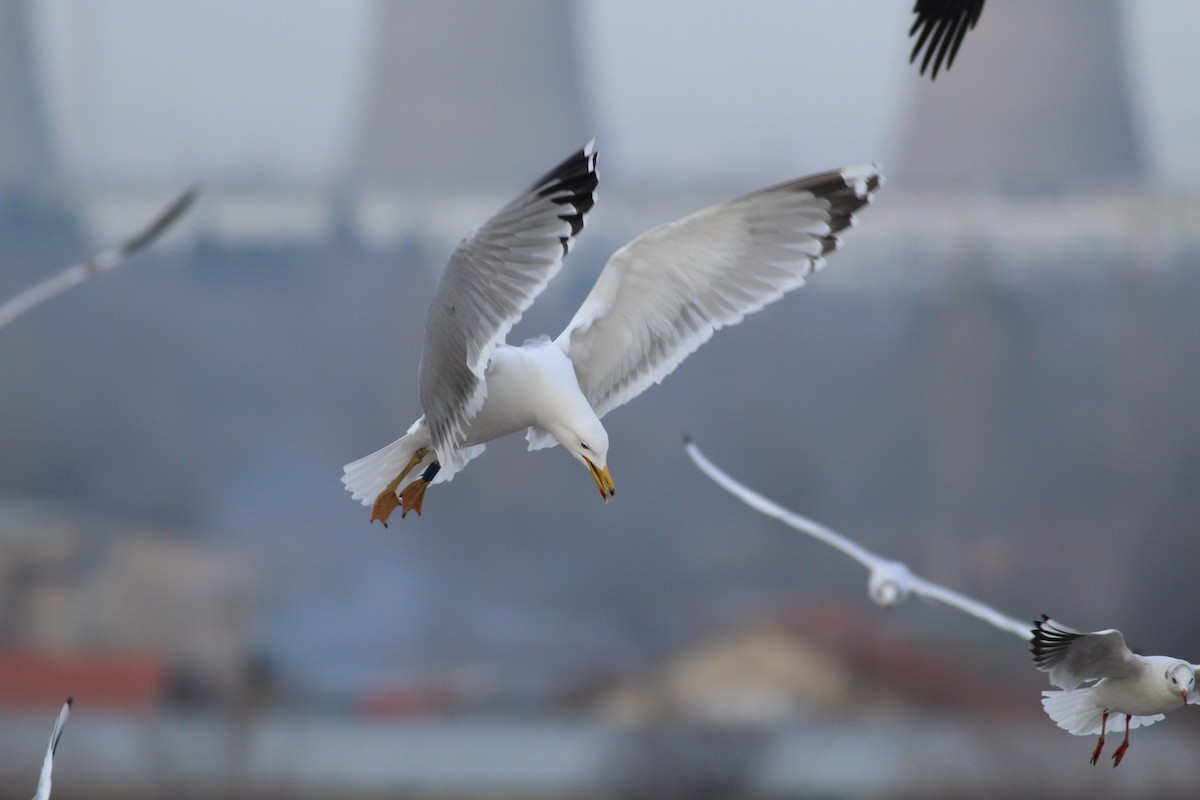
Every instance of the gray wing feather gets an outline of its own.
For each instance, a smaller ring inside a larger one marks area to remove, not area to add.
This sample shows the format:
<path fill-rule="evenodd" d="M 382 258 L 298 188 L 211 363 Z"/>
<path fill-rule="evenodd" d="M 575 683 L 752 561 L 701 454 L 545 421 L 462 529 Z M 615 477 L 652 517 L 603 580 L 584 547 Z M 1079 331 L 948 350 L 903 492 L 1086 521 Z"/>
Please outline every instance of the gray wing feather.
<path fill-rule="evenodd" d="M 594 200 L 596 181 L 594 144 L 589 142 L 473 231 L 453 253 L 439 281 L 427 318 L 419 377 L 420 398 L 436 450 L 441 454 L 461 446 L 466 426 L 482 406 L 487 392 L 483 376 L 492 353 L 559 269 Z"/>
<path fill-rule="evenodd" d="M 1044 615 L 1035 623 L 1031 650 L 1037 668 L 1048 673 L 1052 684 L 1063 689 L 1073 689 L 1088 681 L 1111 677 L 1127 677 L 1135 675 L 1142 661 L 1128 649 L 1120 631 L 1110 629 L 1091 633 L 1082 632 L 1061 624 Z"/>

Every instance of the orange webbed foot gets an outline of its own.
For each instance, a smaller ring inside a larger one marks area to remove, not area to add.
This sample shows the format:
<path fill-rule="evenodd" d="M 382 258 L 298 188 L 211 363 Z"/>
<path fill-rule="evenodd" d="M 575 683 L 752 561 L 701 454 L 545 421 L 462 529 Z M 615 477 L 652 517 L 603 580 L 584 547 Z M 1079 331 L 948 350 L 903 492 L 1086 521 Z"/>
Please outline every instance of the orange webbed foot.
<path fill-rule="evenodd" d="M 370 522 L 381 521 L 386 529 L 388 520 L 392 512 L 401 504 L 394 491 L 389 489 L 380 493 L 372 505 L 370 518 Z"/>
<path fill-rule="evenodd" d="M 396 508 L 401 506 L 401 501 L 397 498 L 396 491 L 400 484 L 413 468 L 420 464 L 429 451 L 425 448 L 418 448 L 413 454 L 405 467 L 399 474 L 377 497 L 372 505 L 370 521 L 381 521 L 386 529 L 389 517 Z M 402 511 L 402 518 L 410 508 L 406 503 Z M 418 514 L 420 513 L 418 500 L 417 507 Z"/>
<path fill-rule="evenodd" d="M 423 478 L 421 478 L 412 482 L 401 492 L 400 497 L 403 503 L 396 503 L 402 506 L 402 518 L 406 516 L 409 511 L 415 511 L 419 516 L 422 511 L 423 500 L 426 489 L 430 483 Z"/>

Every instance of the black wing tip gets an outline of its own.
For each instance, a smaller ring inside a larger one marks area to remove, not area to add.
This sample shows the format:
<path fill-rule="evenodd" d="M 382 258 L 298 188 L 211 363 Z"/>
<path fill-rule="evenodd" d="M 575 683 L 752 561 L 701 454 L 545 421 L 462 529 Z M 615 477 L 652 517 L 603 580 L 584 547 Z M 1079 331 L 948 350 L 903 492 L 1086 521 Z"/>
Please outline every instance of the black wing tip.
<path fill-rule="evenodd" d="M 841 241 L 837 234 L 854 224 L 856 213 L 874 201 L 874 193 L 886 183 L 878 164 L 872 163 L 859 166 L 840 169 L 799 180 L 795 184 L 796 190 L 808 192 L 829 202 L 829 235 L 819 237 L 824 255 L 838 248 Z"/>
<path fill-rule="evenodd" d="M 66 699 L 65 704 L 69 707 L 73 705 L 73 696 L 70 696 Z"/>
<path fill-rule="evenodd" d="M 912 12 L 916 17 L 909 31 L 909 37 L 919 35 L 910 54 L 909 63 L 913 64 L 923 49 L 925 53 L 918 71 L 923 77 L 932 62 L 931 80 L 935 80 L 943 65 L 947 71 L 952 66 L 967 31 L 974 28 L 980 17 L 985 0 L 916 0 Z"/>
<path fill-rule="evenodd" d="M 168 206 L 142 231 L 120 246 L 119 250 L 120 256 L 127 257 L 132 255 L 152 242 L 189 210 L 194 203 L 200 191 L 198 185 L 192 185 L 186 189 Z"/>
<path fill-rule="evenodd" d="M 1034 624 L 1032 629 L 1031 648 L 1033 659 L 1039 668 L 1044 668 L 1075 640 L 1084 634 L 1065 629 L 1047 615 L 1042 614 L 1040 619 L 1034 620 Z"/>
<path fill-rule="evenodd" d="M 568 207 L 558 216 L 570 225 L 570 233 L 560 239 L 564 256 L 568 253 L 575 237 L 584 228 L 584 217 L 594 207 L 598 176 L 596 171 L 597 155 L 594 136 L 589 142 L 569 156 L 534 183 L 531 189 L 540 196 L 549 198 L 554 203 Z"/>

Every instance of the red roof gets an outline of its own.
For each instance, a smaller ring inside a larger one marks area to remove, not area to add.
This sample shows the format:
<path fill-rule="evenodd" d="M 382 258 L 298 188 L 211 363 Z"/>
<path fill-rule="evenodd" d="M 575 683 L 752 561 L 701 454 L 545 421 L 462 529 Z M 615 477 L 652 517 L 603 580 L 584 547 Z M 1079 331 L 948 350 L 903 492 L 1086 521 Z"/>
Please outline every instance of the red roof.
<path fill-rule="evenodd" d="M 945 652 L 934 652 L 906 641 L 889 631 L 886 625 L 856 607 L 837 601 L 811 603 L 781 613 L 778 619 L 792 630 L 833 650 L 849 663 L 871 674 L 884 683 L 934 708 L 1012 715 L 1030 706 L 1027 696 L 997 685 L 988 677 L 979 674 Z"/>
<path fill-rule="evenodd" d="M 103 707 L 137 711 L 146 710 L 161 704 L 166 694 L 170 678 L 169 665 L 163 657 L 154 654 L 102 651 L 79 651 L 55 652 L 0 649 L 0 706 L 58 706 L 70 695 L 91 707 Z"/>

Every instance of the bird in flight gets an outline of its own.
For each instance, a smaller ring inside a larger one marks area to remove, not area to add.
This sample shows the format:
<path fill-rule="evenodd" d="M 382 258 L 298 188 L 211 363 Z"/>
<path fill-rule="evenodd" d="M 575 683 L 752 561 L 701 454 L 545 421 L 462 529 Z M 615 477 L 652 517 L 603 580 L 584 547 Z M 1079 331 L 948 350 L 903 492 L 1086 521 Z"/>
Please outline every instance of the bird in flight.
<path fill-rule="evenodd" d="M 54 757 L 71 707 L 73 703 L 73 698 L 68 697 L 63 706 L 54 724 L 39 779 L 37 791 L 32 800 L 48 800 L 51 792 L 51 776 Z"/>
<path fill-rule="evenodd" d="M 439 280 L 427 318 L 417 385 L 424 414 L 395 442 L 344 467 L 343 484 L 384 525 L 395 508 L 420 513 L 428 484 L 451 479 L 493 439 L 525 429 L 529 450 L 560 444 L 588 470 L 605 501 L 616 493 L 608 462 L 609 436 L 599 419 L 666 377 L 719 328 L 733 324 L 797 287 L 824 264 L 823 256 L 839 245 L 838 233 L 853 223 L 853 213 L 869 203 L 883 180 L 876 164 L 830 171 L 770 187 L 648 231 L 614 253 L 586 298 L 557 339 L 545 337 L 516 346 L 505 343 L 507 334 L 561 266 L 595 199 L 597 155 L 591 142 L 550 171 L 470 233 L 454 251 Z"/>
<path fill-rule="evenodd" d="M 23 291 L 0 305 L 0 328 L 14 321 L 28 311 L 98 273 L 112 269 L 122 264 L 139 251 L 154 241 L 182 217 L 195 201 L 197 190 L 193 188 L 182 193 L 141 230 L 114 247 L 73 265 L 51 277 Z"/>
<path fill-rule="evenodd" d="M 917 575 L 905 563 L 883 557 L 863 547 L 856 542 L 819 523 L 788 510 L 735 480 L 709 460 L 691 439 L 685 439 L 685 450 L 696 466 L 718 485 L 753 509 L 836 549 L 858 562 L 868 570 L 868 594 L 875 603 L 883 607 L 895 606 L 913 596 L 955 608 L 998 629 L 1028 641 L 1031 635 L 1028 625 L 980 601 Z"/>
<path fill-rule="evenodd" d="M 1163 720 L 1163 714 L 1187 703 L 1200 705 L 1200 695 L 1195 690 L 1197 664 L 1162 656 L 1137 656 L 1126 647 L 1122 634 L 1114 629 L 1085 634 L 1045 617 L 1030 626 L 975 599 L 916 575 L 904 563 L 882 558 L 848 538 L 816 522 L 788 510 L 744 486 L 714 465 L 691 440 L 685 440 L 685 450 L 698 468 L 720 486 L 752 508 L 841 551 L 869 569 L 868 593 L 877 604 L 888 607 L 914 596 L 948 605 L 1031 643 L 1035 663 L 1061 691 L 1043 691 L 1043 708 L 1057 725 L 1075 735 L 1100 735 L 1090 763 L 1096 764 L 1105 742 L 1105 732 L 1119 730 L 1121 714 L 1125 716 L 1125 739 L 1113 754 L 1114 767 L 1119 764 L 1128 748 L 1129 730 Z"/>
<path fill-rule="evenodd" d="M 1120 716 L 1124 715 L 1124 739 L 1112 755 L 1114 768 L 1119 765 L 1129 746 L 1129 730 L 1162 720 L 1164 713 L 1190 703 L 1200 703 L 1195 688 L 1197 666 L 1183 660 L 1164 656 L 1140 656 L 1129 650 L 1120 631 L 1112 629 L 1083 633 L 1043 616 L 1033 624 L 1032 656 L 1038 669 L 1049 673 L 1050 682 L 1060 689 L 1043 692 L 1043 708 L 1057 725 L 1075 735 L 1100 735 L 1090 760 L 1095 765 L 1105 744 L 1105 732 L 1119 730 Z"/>
<path fill-rule="evenodd" d="M 974 28 L 982 13 L 984 0 L 916 0 L 913 11 L 915 19 L 909 33 L 909 37 L 918 36 L 910 56 L 910 64 L 914 62 L 921 51 L 926 51 L 919 70 L 923 76 L 932 61 L 931 80 L 935 80 L 942 63 L 949 71 L 968 29 Z"/>

